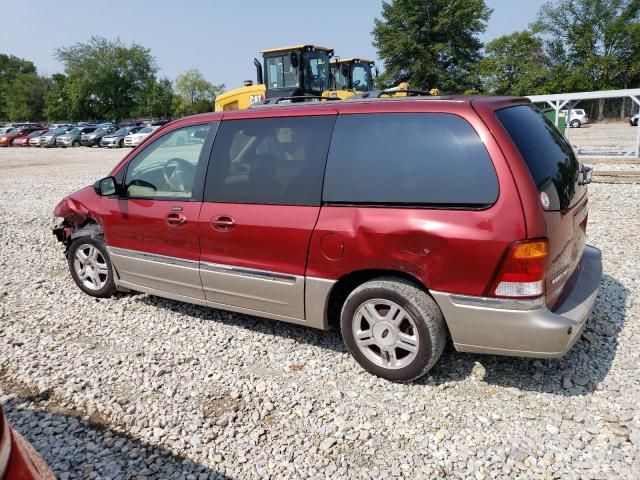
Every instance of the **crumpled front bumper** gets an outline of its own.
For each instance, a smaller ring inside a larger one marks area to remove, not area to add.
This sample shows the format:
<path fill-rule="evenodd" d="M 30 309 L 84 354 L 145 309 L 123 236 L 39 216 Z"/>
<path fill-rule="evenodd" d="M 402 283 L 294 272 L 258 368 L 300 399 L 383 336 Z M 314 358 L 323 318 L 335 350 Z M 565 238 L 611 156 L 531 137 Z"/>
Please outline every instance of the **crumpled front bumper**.
<path fill-rule="evenodd" d="M 450 331 L 455 346 L 458 351 L 527 357 L 549 358 L 562 356 L 569 351 L 580 337 L 595 304 L 602 275 L 601 251 L 591 246 L 585 246 L 584 252 L 576 270 L 576 281 L 564 300 L 552 311 L 545 306 L 544 299 L 528 300 L 516 300 L 469 296 L 438 292 L 431 292 L 442 311 Z"/>

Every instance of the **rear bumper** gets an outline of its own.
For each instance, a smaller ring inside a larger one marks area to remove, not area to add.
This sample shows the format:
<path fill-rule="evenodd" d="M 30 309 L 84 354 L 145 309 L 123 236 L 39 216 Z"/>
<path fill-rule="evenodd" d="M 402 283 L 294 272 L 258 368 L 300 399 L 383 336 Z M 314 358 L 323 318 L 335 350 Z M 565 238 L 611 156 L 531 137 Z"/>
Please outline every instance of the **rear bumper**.
<path fill-rule="evenodd" d="M 551 358 L 560 357 L 570 350 L 579 338 L 594 307 L 602 275 L 601 251 L 587 245 L 576 271 L 576 281 L 572 290 L 561 304 L 552 311 L 547 309 L 543 299 L 529 300 L 510 300 L 460 295 L 440 292 L 431 292 L 443 312 L 455 346 L 458 351 L 527 357 Z"/>

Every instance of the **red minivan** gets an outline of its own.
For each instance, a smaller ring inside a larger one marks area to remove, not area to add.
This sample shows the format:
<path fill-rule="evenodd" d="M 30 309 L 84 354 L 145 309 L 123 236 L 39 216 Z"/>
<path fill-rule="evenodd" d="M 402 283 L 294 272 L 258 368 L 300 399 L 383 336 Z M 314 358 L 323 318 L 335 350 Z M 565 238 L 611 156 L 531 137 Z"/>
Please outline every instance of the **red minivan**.
<path fill-rule="evenodd" d="M 559 357 L 569 350 L 580 335 L 595 302 L 602 273 L 600 251 L 585 245 L 590 169 L 581 165 L 564 137 L 527 99 L 492 97 L 403 97 L 281 105 L 192 116 L 164 125 L 128 155 L 106 178 L 65 198 L 55 209 L 57 238 L 65 244 L 71 276 L 83 291 L 97 297 L 111 296 L 116 290 L 132 290 L 192 303 L 325 329 L 337 322 L 349 351 L 366 370 L 390 380 L 409 381 L 426 373 L 440 357 L 448 336 L 459 351 L 531 357 Z"/>

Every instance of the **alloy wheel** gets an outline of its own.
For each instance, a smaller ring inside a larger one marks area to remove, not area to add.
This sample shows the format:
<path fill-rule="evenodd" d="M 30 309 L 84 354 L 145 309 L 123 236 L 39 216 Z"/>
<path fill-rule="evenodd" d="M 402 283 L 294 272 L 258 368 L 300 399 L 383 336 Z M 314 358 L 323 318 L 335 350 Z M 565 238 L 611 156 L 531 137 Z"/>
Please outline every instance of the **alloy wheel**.
<path fill-rule="evenodd" d="M 393 301 L 382 299 L 372 299 L 363 303 L 356 311 L 352 325 L 353 335 L 358 349 L 371 361 L 380 366 L 390 369 L 398 369 L 407 366 L 416 358 L 419 347 L 419 336 L 415 322 L 405 310 Z"/>

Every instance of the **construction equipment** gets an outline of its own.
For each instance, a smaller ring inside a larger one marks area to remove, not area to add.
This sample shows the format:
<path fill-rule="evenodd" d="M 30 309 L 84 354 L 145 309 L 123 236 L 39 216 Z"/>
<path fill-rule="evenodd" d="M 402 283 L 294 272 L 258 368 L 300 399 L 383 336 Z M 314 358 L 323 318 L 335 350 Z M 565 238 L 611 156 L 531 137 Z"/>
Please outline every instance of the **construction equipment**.
<path fill-rule="evenodd" d="M 330 88 L 330 73 L 329 62 L 334 53 L 332 49 L 313 45 L 298 45 L 289 47 L 262 50 L 263 64 L 254 58 L 257 81 L 254 85 L 252 81 L 246 81 L 244 86 L 224 93 L 217 96 L 214 102 L 214 111 L 244 109 L 270 98 L 281 97 L 291 97 L 295 99 L 302 97 L 315 97 L 320 96 Z"/>
<path fill-rule="evenodd" d="M 378 70 L 373 61 L 361 58 L 334 58 L 330 60 L 331 78 L 331 90 L 324 92 L 323 96 L 328 97 L 344 99 L 356 94 L 373 90 L 374 86 L 374 81 L 373 70 L 378 76 Z"/>

